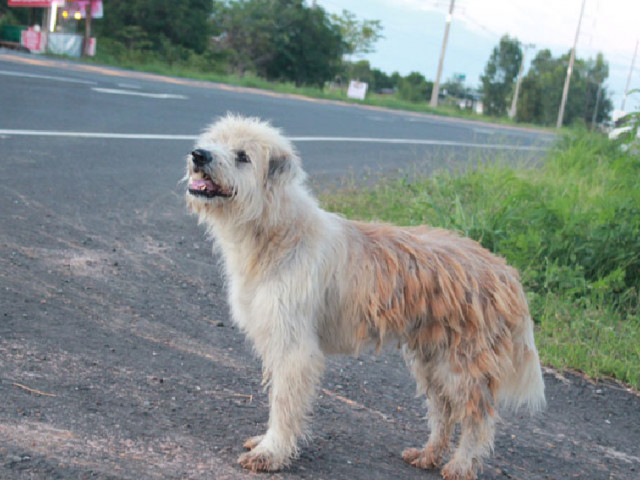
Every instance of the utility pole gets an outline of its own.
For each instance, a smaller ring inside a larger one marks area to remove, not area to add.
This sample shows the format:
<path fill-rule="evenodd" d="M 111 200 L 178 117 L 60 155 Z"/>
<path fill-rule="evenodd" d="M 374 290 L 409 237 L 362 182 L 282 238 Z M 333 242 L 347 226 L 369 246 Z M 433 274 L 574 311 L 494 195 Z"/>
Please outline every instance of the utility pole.
<path fill-rule="evenodd" d="M 455 0 L 450 0 L 449 12 L 446 18 L 446 22 L 444 35 L 442 47 L 440 55 L 436 79 L 433 86 L 431 98 L 430 102 L 430 106 L 435 108 L 438 104 L 439 87 L 442 71 L 444 59 L 449 32 L 450 27 L 451 23 Z"/>
<path fill-rule="evenodd" d="M 627 80 L 623 98 L 621 106 L 621 110 L 624 111 L 626 99 L 628 95 L 629 91 L 630 83 L 631 80 L 637 54 L 638 49 L 638 45 L 640 42 L 640 40 L 637 40 L 631 65 Z"/>
<path fill-rule="evenodd" d="M 518 75 L 514 95 L 512 101 L 511 107 L 509 111 L 509 118 L 514 119 L 516 115 L 517 107 L 517 101 L 521 84 L 525 63 L 526 52 L 528 48 L 533 48 L 536 46 L 533 44 L 523 45 L 523 52 L 521 64 Z"/>
<path fill-rule="evenodd" d="M 595 126 L 596 122 L 599 105 L 601 97 L 602 89 L 602 84 L 599 83 L 598 86 L 595 106 L 591 122 L 591 130 L 593 130 Z"/>
<path fill-rule="evenodd" d="M 575 54 L 577 42 L 579 37 L 580 29 L 584 11 L 586 0 L 583 0 L 578 24 L 577 28 L 574 42 L 573 47 L 571 51 L 570 59 L 563 91 L 562 98 L 557 121 L 556 128 L 560 128 L 562 125 L 564 113 L 570 82 L 572 72 L 575 59 Z"/>
<path fill-rule="evenodd" d="M 82 56 L 85 57 L 89 56 L 89 46 L 91 35 L 91 26 L 93 6 L 93 1 L 89 0 L 86 4 L 85 9 L 85 28 L 83 41 L 82 48 Z"/>

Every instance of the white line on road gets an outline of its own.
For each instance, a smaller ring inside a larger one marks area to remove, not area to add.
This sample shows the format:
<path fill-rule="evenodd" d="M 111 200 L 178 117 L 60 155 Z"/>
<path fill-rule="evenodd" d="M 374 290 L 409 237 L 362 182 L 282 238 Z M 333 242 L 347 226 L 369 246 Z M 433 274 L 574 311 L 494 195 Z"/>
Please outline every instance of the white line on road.
<path fill-rule="evenodd" d="M 494 149 L 517 150 L 527 150 L 542 151 L 547 150 L 545 147 L 537 146 L 515 145 L 503 144 L 490 144 L 463 142 L 442 140 L 415 139 L 387 138 L 350 137 L 290 137 L 291 141 L 304 142 L 337 142 L 360 143 L 406 144 L 413 145 L 442 146 Z"/>
<path fill-rule="evenodd" d="M 332 137 L 294 136 L 288 138 L 295 142 L 331 142 L 360 143 L 395 144 L 414 145 L 439 146 L 475 148 L 507 150 L 545 151 L 547 148 L 540 146 L 474 143 L 440 140 L 397 138 L 347 137 Z M 30 136 L 87 138 L 102 139 L 162 140 L 176 140 L 193 141 L 197 139 L 198 135 L 148 134 L 137 134 L 90 132 L 51 131 L 41 130 L 18 130 L 0 129 L 0 136 Z"/>
<path fill-rule="evenodd" d="M 39 79 L 52 80 L 62 82 L 83 84 L 94 85 L 98 83 L 94 81 L 89 81 L 76 79 L 72 78 L 43 75 L 29 73 L 25 72 L 17 71 L 10 71 L 0 70 L 0 75 L 20 77 L 27 78 L 35 78 Z"/>
<path fill-rule="evenodd" d="M 130 89 L 138 89 L 142 88 L 140 86 L 136 84 L 124 83 L 118 83 L 117 86 L 121 88 Z"/>
<path fill-rule="evenodd" d="M 115 89 L 93 87 L 92 90 L 102 93 L 114 94 L 123 95 L 132 95 L 146 97 L 150 98 L 165 99 L 188 99 L 188 97 L 183 95 L 177 94 L 159 93 L 161 94 L 148 93 L 135 91 Z"/>
<path fill-rule="evenodd" d="M 29 136 L 60 137 L 88 138 L 97 139 L 123 139 L 146 140 L 194 140 L 198 137 L 194 135 L 171 135 L 149 134 L 136 134 L 114 133 L 90 132 L 51 131 L 35 130 L 6 130 L 0 129 L 0 135 L 11 136 Z"/>

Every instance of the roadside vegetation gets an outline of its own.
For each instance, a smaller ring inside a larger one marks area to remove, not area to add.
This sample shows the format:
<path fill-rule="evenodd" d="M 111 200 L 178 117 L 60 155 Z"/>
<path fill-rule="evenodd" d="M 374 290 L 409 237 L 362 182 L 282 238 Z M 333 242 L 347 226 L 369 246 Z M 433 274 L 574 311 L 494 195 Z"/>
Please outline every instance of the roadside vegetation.
<path fill-rule="evenodd" d="M 610 376 L 640 388 L 640 317 L 638 292 L 640 288 L 640 159 L 637 154 L 620 148 L 620 143 L 610 141 L 603 136 L 582 131 L 575 131 L 563 137 L 549 153 L 540 168 L 511 167 L 494 163 L 455 173 L 443 171 L 432 176 L 383 179 L 373 186 L 356 185 L 323 196 L 325 207 L 354 219 L 373 220 L 403 225 L 425 224 L 452 229 L 477 240 L 490 250 L 503 256 L 520 271 L 529 299 L 542 360 L 545 364 L 582 371 L 593 377 Z"/>

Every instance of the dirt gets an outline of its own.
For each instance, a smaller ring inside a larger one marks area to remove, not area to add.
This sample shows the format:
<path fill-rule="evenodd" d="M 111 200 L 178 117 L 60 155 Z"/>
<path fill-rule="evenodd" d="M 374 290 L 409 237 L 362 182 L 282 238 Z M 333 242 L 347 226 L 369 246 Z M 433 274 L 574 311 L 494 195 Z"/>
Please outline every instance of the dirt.
<path fill-rule="evenodd" d="M 178 189 L 133 198 L 130 188 L 111 192 L 109 201 L 89 189 L 66 194 L 45 190 L 24 194 L 26 175 L 0 188 L 0 477 L 4 479 L 258 479 L 235 464 L 245 438 L 264 432 L 268 413 L 266 393 L 260 387 L 260 366 L 242 335 L 232 326 L 224 296 L 224 287 L 210 243 L 186 212 Z M 398 352 L 386 351 L 381 354 L 331 358 L 314 411 L 312 440 L 303 447 L 301 457 L 286 471 L 262 476 L 272 479 L 438 479 L 440 473 L 416 470 L 399 458 L 404 447 L 423 445 L 428 434 L 422 399 L 416 398 L 414 386 Z M 640 479 L 640 397 L 625 387 L 609 381 L 592 382 L 578 375 L 545 371 L 548 409 L 538 416 L 505 413 L 498 429 L 494 455 L 487 461 L 481 479 Z"/>

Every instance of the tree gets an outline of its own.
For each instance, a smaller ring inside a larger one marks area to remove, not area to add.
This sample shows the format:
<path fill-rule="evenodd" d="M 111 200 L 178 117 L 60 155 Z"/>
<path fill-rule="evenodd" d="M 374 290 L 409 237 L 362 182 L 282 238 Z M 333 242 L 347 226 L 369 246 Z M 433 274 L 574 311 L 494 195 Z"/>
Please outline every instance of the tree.
<path fill-rule="evenodd" d="M 517 120 L 546 125 L 555 125 L 562 94 L 570 52 L 555 59 L 549 50 L 545 49 L 538 52 L 532 62 L 530 70 L 523 79 L 521 89 L 521 95 L 518 100 Z M 604 82 L 608 77 L 608 65 L 600 53 L 595 60 L 588 60 L 576 59 L 565 110 L 564 123 L 570 124 L 581 118 L 586 124 L 591 124 L 599 89 L 600 99 L 596 121 L 599 122 L 608 117 L 612 107 Z"/>
<path fill-rule="evenodd" d="M 401 78 L 398 82 L 398 94 L 399 98 L 413 102 L 420 102 L 425 101 L 430 98 L 433 87 L 433 82 L 427 82 L 424 76 L 418 72 L 412 72 L 405 77 Z"/>
<path fill-rule="evenodd" d="M 35 8 L 12 8 L 8 7 L 8 0 L 0 0 L 0 26 L 4 24 L 7 25 L 29 25 L 33 24 Z"/>
<path fill-rule="evenodd" d="M 102 36 L 122 40 L 119 35 L 127 27 L 137 27 L 146 34 L 145 37 L 154 45 L 154 49 L 159 50 L 168 44 L 176 45 L 200 53 L 206 49 L 210 38 L 211 30 L 209 19 L 213 11 L 214 2 L 210 0 L 186 0 L 178 2 L 167 0 L 110 0 L 105 3 L 103 21 L 98 24 L 96 30 Z"/>
<path fill-rule="evenodd" d="M 459 98 L 463 98 L 467 94 L 469 90 L 464 83 L 464 77 L 460 75 L 454 75 L 441 85 L 442 90 L 446 90 L 447 94 L 453 97 Z"/>
<path fill-rule="evenodd" d="M 338 27 L 332 23 L 323 8 L 308 8 L 302 0 L 240 0 L 233 2 L 226 2 L 217 10 L 215 18 L 216 29 L 221 33 L 222 45 L 230 54 L 230 64 L 241 74 L 248 69 L 252 69 L 259 75 L 271 80 L 293 81 L 298 85 L 323 85 L 325 81 L 332 79 L 341 67 L 341 60 L 345 47 Z"/>
<path fill-rule="evenodd" d="M 597 124 L 608 118 L 613 106 L 606 90 L 604 83 L 608 77 L 609 73 L 608 63 L 606 62 L 602 53 L 598 53 L 595 60 L 588 60 L 586 63 L 586 78 L 584 118 L 586 123 L 590 124 L 594 117 Z M 597 106 L 597 113 L 595 110 Z"/>
<path fill-rule="evenodd" d="M 489 115 L 501 116 L 506 114 L 509 100 L 512 93 L 514 82 L 518 74 L 522 59 L 522 51 L 518 40 L 505 35 L 500 40 L 499 45 L 495 47 L 485 68 L 484 73 L 481 77 L 484 99 L 484 112 Z"/>
<path fill-rule="evenodd" d="M 221 48 L 228 54 L 230 70 L 242 77 L 247 70 L 264 71 L 268 62 L 272 60 L 275 55 L 275 47 L 273 39 L 275 32 L 275 21 L 270 2 L 264 1 L 241 0 L 233 2 L 217 3 L 213 17 L 214 33 L 218 34 Z"/>
<path fill-rule="evenodd" d="M 331 14 L 331 20 L 333 24 L 337 25 L 346 47 L 344 53 L 348 55 L 354 55 L 356 56 L 374 52 L 374 45 L 379 39 L 383 38 L 382 32 L 383 28 L 381 24 L 380 20 L 358 20 L 355 14 L 347 10 L 343 9 L 341 15 L 335 14 Z"/>
<path fill-rule="evenodd" d="M 399 75 L 396 71 L 393 75 L 389 75 L 379 69 L 375 68 L 371 70 L 373 80 L 371 88 L 373 91 L 380 92 L 384 90 L 395 90 L 397 86 Z"/>
<path fill-rule="evenodd" d="M 545 49 L 538 52 L 532 62 L 530 70 L 523 79 L 521 87 L 521 94 L 518 100 L 517 120 L 546 125 L 552 125 L 556 120 L 561 98 L 563 85 L 566 75 L 566 68 L 562 66 L 559 60 L 553 58 L 550 50 Z"/>
<path fill-rule="evenodd" d="M 275 39 L 276 55 L 266 70 L 266 77 L 272 79 L 293 81 L 297 85 L 307 84 L 322 87 L 325 82 L 333 78 L 340 69 L 341 61 L 345 46 L 338 27 L 330 22 L 330 18 L 322 8 L 307 8 L 302 0 L 277 0 L 279 13 Z"/>
<path fill-rule="evenodd" d="M 349 79 L 352 79 L 368 83 L 371 89 L 373 88 L 374 76 L 370 64 L 368 60 L 361 60 L 354 63 L 347 64 L 347 72 Z"/>

